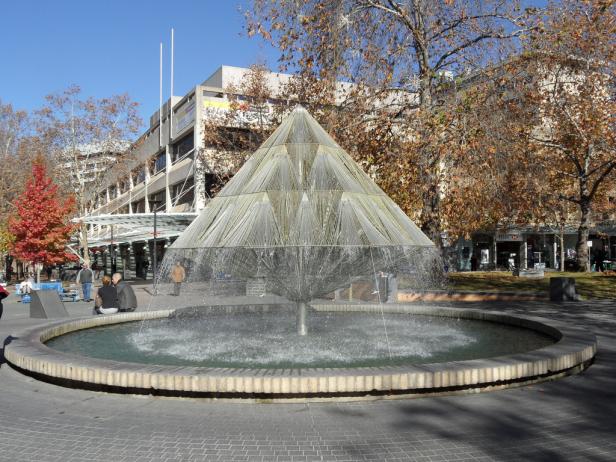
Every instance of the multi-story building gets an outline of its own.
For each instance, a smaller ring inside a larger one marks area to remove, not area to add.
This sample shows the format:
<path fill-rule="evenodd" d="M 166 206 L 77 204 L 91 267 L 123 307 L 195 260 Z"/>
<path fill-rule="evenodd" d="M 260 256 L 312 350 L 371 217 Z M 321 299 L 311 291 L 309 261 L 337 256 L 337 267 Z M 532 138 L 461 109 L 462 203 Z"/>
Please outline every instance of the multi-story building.
<path fill-rule="evenodd" d="M 231 105 L 227 89 L 237 87 L 250 69 L 222 66 L 201 84 L 196 86 L 183 97 L 174 96 L 150 117 L 148 128 L 131 147 L 127 161 L 109 170 L 87 215 L 81 218 L 90 228 L 88 244 L 95 262 L 109 270 L 123 271 L 126 277 L 151 277 L 154 246 L 154 211 L 156 211 L 157 260 L 161 261 L 165 249 L 206 205 L 212 185 L 217 182 L 215 174 L 202 166 L 196 153 L 208 148 L 204 144 L 205 118 L 213 112 L 227 111 Z M 269 73 L 265 76 L 268 87 L 275 93 L 291 78 L 289 74 Z M 247 108 L 246 117 L 251 117 Z"/>
<path fill-rule="evenodd" d="M 122 271 L 127 279 L 152 277 L 154 250 L 160 263 L 166 248 L 192 221 L 206 205 L 212 186 L 218 182 L 215 173 L 203 165 L 203 156 L 197 154 L 212 148 L 204 145 L 204 130 L 212 128 L 207 119 L 212 113 L 228 111 L 231 106 L 229 88 L 237 88 L 250 69 L 222 66 L 201 84 L 196 86 L 183 97 L 174 96 L 150 117 L 148 128 L 131 147 L 128 163 L 110 169 L 87 215 L 81 219 L 90 226 L 89 247 L 95 262 L 110 271 Z M 470 269 L 472 256 L 477 258 L 477 268 L 506 267 L 512 257 L 517 267 L 531 267 L 539 259 L 549 267 L 557 266 L 559 251 L 559 230 L 530 228 L 524 229 L 500 230 L 493 234 L 477 232 L 470 241 L 462 240 L 452 246 L 450 254 L 455 256 L 455 269 Z M 616 259 L 616 232 L 613 221 L 605 220 L 596 227 L 592 240 L 595 246 L 607 246 L 609 256 Z M 289 82 L 290 74 L 267 73 L 265 77 L 272 94 L 277 94 L 283 85 Z M 564 249 L 575 249 L 575 227 L 565 229 Z M 154 245 L 154 215 L 156 215 L 156 249 Z M 615 234 L 606 241 L 604 232 Z M 234 98 L 241 101 L 242 95 L 235 94 Z M 250 107 L 244 116 L 250 118 Z"/>

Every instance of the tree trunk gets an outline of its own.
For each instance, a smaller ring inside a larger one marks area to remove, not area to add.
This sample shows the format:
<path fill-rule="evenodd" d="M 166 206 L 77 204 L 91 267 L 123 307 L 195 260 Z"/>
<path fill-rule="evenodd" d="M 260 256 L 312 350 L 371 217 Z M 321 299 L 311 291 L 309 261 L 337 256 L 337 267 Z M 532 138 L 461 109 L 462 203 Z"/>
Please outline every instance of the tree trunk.
<path fill-rule="evenodd" d="M 560 242 L 560 271 L 565 271 L 565 259 L 564 238 L 564 226 L 562 226 L 561 225 L 559 238 Z"/>
<path fill-rule="evenodd" d="M 40 274 L 42 270 L 43 266 L 43 264 L 41 263 L 34 263 L 34 267 L 36 272 L 36 283 L 39 284 L 40 282 Z"/>
<path fill-rule="evenodd" d="M 422 210 L 422 224 L 421 229 L 434 243 L 439 249 L 442 247 L 441 232 L 440 209 L 440 189 L 438 183 L 437 176 L 431 171 L 427 179 L 428 183 L 426 192 L 424 192 Z"/>
<path fill-rule="evenodd" d="M 589 256 L 589 249 L 587 244 L 589 237 L 589 227 L 590 201 L 586 198 L 582 198 L 580 202 L 580 210 L 581 212 L 580 223 L 577 234 L 577 243 L 576 247 L 577 259 L 580 271 L 590 271 Z"/>
<path fill-rule="evenodd" d="M 87 225 L 82 222 L 80 225 L 80 229 L 79 233 L 80 239 L 80 245 L 82 252 L 84 263 L 90 266 L 90 259 L 88 249 L 88 242 Z"/>

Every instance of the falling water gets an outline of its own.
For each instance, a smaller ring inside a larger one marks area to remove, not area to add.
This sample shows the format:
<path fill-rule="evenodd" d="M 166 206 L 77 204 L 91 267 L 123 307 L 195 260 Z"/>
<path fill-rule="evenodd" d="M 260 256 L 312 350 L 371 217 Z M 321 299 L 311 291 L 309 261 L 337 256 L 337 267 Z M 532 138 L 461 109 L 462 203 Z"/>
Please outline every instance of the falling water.
<path fill-rule="evenodd" d="M 381 334 L 389 359 L 393 354 L 388 331 L 393 328 L 387 321 L 382 304 L 394 301 L 396 294 L 387 294 L 384 281 L 388 278 L 420 289 L 431 285 L 434 268 L 438 266 L 438 254 L 433 244 L 401 210 L 303 108 L 297 107 L 253 155 L 167 251 L 157 278 L 156 296 L 148 309 L 188 307 L 198 314 L 201 307 L 223 306 L 228 314 L 242 316 L 242 306 L 257 310 L 281 308 L 296 310 L 294 331 L 300 336 L 318 334 L 319 324 L 311 321 L 327 317 L 316 317 L 312 305 L 323 299 L 339 299 L 342 293 L 347 300 L 368 300 L 380 304 Z M 171 269 L 179 261 L 189 275 L 179 298 L 166 296 L 172 291 Z M 289 318 L 279 313 L 280 324 L 289 323 Z M 345 322 L 354 323 L 354 316 L 348 316 Z M 147 328 L 147 322 L 142 324 L 142 335 Z"/>

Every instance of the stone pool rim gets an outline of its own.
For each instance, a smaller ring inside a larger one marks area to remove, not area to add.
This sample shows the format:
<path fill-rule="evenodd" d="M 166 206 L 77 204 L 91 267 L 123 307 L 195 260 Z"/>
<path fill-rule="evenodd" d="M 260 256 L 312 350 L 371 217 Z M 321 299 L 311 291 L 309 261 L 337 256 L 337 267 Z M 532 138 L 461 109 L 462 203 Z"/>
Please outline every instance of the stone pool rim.
<path fill-rule="evenodd" d="M 199 397 L 280 400 L 302 398 L 351 398 L 397 396 L 414 396 L 490 390 L 538 382 L 582 371 L 592 362 L 597 350 L 597 341 L 594 334 L 547 319 L 472 309 L 431 306 L 360 304 L 321 304 L 312 305 L 317 311 L 342 311 L 381 312 L 436 316 L 494 322 L 531 329 L 553 337 L 556 343 L 537 350 L 492 358 L 414 365 L 344 368 L 263 369 L 149 365 L 101 359 L 61 352 L 44 345 L 50 339 L 73 331 L 125 322 L 164 318 L 174 313 L 176 309 L 129 313 L 65 320 L 27 329 L 7 344 L 4 353 L 7 362 L 20 371 L 42 380 L 65 386 L 120 393 Z"/>

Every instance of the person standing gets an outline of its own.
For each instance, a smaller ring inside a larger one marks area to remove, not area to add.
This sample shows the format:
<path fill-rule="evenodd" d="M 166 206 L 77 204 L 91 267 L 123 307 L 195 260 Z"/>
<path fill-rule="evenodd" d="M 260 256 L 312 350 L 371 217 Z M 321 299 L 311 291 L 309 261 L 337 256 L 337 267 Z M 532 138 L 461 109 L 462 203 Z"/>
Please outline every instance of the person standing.
<path fill-rule="evenodd" d="M 93 273 L 87 264 L 83 264 L 82 269 L 78 273 L 76 279 L 78 283 L 82 285 L 83 297 L 84 301 L 88 302 L 92 301 L 91 296 L 91 290 L 93 277 Z"/>
<path fill-rule="evenodd" d="M 21 295 L 29 294 L 32 292 L 34 283 L 34 279 L 33 275 L 29 274 L 25 280 L 21 283 L 19 291 Z"/>
<path fill-rule="evenodd" d="M 119 273 L 114 273 L 112 277 L 112 281 L 117 291 L 118 305 L 119 312 L 134 311 L 137 307 L 137 300 L 134 292 L 131 286 L 122 280 L 122 275 Z"/>
<path fill-rule="evenodd" d="M 471 271 L 477 271 L 478 265 L 478 260 L 476 255 L 472 255 L 471 259 L 470 260 L 471 267 Z"/>
<path fill-rule="evenodd" d="M 174 284 L 174 289 L 173 296 L 179 296 L 182 282 L 184 281 L 186 276 L 184 267 L 177 260 L 171 272 L 171 278 Z"/>

